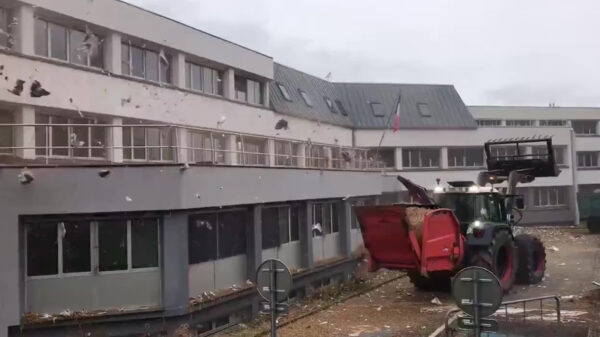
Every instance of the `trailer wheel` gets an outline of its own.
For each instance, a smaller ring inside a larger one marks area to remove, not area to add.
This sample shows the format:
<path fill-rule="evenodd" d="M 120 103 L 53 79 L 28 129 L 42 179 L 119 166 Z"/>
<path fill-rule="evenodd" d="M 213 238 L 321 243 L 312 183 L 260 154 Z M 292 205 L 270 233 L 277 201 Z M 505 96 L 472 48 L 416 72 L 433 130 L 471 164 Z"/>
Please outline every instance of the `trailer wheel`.
<path fill-rule="evenodd" d="M 490 245 L 486 248 L 477 250 L 472 253 L 470 259 L 470 265 L 482 267 L 491 271 L 497 276 L 504 291 L 508 291 L 513 285 L 515 281 L 518 265 L 518 251 L 510 233 L 506 230 L 498 230 L 495 234 Z"/>
<path fill-rule="evenodd" d="M 600 216 L 589 216 L 587 220 L 587 225 L 589 232 L 593 234 L 597 234 L 600 233 Z"/>
<path fill-rule="evenodd" d="M 546 257 L 545 248 L 541 240 L 533 235 L 526 234 L 522 234 L 515 237 L 515 241 L 519 252 L 519 265 L 517 271 L 517 282 L 524 284 L 536 284 L 542 281 L 545 272 L 546 264 Z"/>
<path fill-rule="evenodd" d="M 450 291 L 450 275 L 433 273 L 427 277 L 423 276 L 417 271 L 408 271 L 407 274 L 411 283 L 419 290 L 430 291 Z"/>

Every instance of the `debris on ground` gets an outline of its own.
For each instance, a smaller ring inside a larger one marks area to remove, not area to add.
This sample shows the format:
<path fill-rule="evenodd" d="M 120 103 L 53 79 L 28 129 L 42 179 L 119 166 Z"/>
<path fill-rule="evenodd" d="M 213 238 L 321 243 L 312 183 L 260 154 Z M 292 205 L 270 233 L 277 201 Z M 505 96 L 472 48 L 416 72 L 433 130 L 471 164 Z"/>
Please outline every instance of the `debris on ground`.
<path fill-rule="evenodd" d="M 550 246 L 548 249 L 555 252 L 559 252 L 559 248 L 555 246 Z"/>
<path fill-rule="evenodd" d="M 440 298 L 436 297 L 432 299 L 431 302 L 432 304 L 439 305 L 440 305 L 441 307 L 442 303 L 439 299 Z"/>

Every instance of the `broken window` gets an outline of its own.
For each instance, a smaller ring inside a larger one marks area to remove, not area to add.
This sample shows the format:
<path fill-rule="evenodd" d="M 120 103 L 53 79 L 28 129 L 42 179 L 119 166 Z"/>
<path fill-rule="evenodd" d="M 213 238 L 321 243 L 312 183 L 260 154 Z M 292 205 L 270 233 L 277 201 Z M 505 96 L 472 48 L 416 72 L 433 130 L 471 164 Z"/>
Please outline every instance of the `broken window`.
<path fill-rule="evenodd" d="M 478 126 L 483 127 L 494 127 L 501 126 L 502 122 L 501 120 L 497 119 L 478 119 L 476 122 Z"/>
<path fill-rule="evenodd" d="M 484 162 L 484 152 L 482 148 L 474 147 L 472 148 L 448 148 L 448 167 L 482 167 Z"/>
<path fill-rule="evenodd" d="M 58 273 L 58 245 L 57 224 L 54 222 L 40 222 L 42 223 L 27 224 L 27 276 L 53 275 Z"/>
<path fill-rule="evenodd" d="M 335 202 L 326 202 L 322 203 L 317 203 L 313 204 L 313 237 L 318 236 L 330 234 L 339 232 L 339 218 L 338 207 Z"/>
<path fill-rule="evenodd" d="M 596 130 L 598 122 L 595 120 L 572 120 L 571 123 L 573 129 L 576 135 L 588 135 L 597 134 L 597 130 Z"/>
<path fill-rule="evenodd" d="M 194 264 L 217 259 L 217 213 L 204 213 L 200 214 L 190 215 L 188 225 L 188 247 L 189 263 Z"/>
<path fill-rule="evenodd" d="M 304 91 L 300 89 L 298 89 L 298 91 L 300 94 L 305 103 L 308 107 L 313 107 L 313 104 L 311 99 L 309 95 Z"/>
<path fill-rule="evenodd" d="M 145 49 L 127 44 L 123 43 L 121 47 L 122 74 L 142 78 L 150 81 L 164 83 L 171 83 L 171 76 L 169 68 L 170 62 L 170 55 L 165 54 L 161 51 L 160 53 L 153 50 Z"/>
<path fill-rule="evenodd" d="M 440 149 L 406 148 L 402 150 L 403 162 L 403 167 L 408 168 L 435 168 L 439 167 L 440 155 Z"/>
<path fill-rule="evenodd" d="M 598 167 L 598 156 L 599 152 L 595 151 L 577 151 L 577 166 L 582 168 L 589 167 Z"/>
<path fill-rule="evenodd" d="M 62 259 L 63 273 L 87 272 L 91 271 L 91 256 L 90 233 L 90 221 L 66 221 L 59 223 L 59 234 L 62 239 Z"/>
<path fill-rule="evenodd" d="M 48 57 L 65 61 L 75 64 L 103 68 L 103 59 L 102 46 L 99 42 L 100 38 L 91 32 L 87 33 L 81 30 L 73 29 L 37 18 L 36 17 L 34 25 L 34 44 L 35 54 L 39 56 Z"/>
<path fill-rule="evenodd" d="M 534 121 L 532 120 L 506 120 L 506 126 L 509 127 L 529 127 L 534 125 Z"/>
<path fill-rule="evenodd" d="M 131 268 L 141 268 L 158 267 L 158 220 L 155 218 L 146 218 L 144 219 L 135 219 L 131 221 Z"/>
<path fill-rule="evenodd" d="M 7 49 L 11 47 L 11 41 L 10 37 L 11 29 L 9 22 L 9 12 L 8 10 L 4 8 L 0 8 L 0 30 L 5 33 L 4 34 L 0 34 L 0 46 L 5 48 Z"/>
<path fill-rule="evenodd" d="M 367 151 L 368 167 L 371 168 L 391 168 L 395 167 L 395 149 L 391 148 L 380 148 L 378 149 L 372 149 Z"/>
<path fill-rule="evenodd" d="M 146 50 L 145 53 L 145 66 L 146 74 L 145 79 L 152 81 L 159 82 L 159 57 L 157 52 Z"/>
<path fill-rule="evenodd" d="M 0 154 L 11 154 L 13 151 L 12 146 L 13 148 L 13 128 L 10 126 L 0 126 Z M 0 124 L 13 124 L 13 116 L 10 112 L 0 111 Z"/>
<path fill-rule="evenodd" d="M 128 259 L 127 220 L 106 220 L 98 222 L 98 244 L 99 252 L 98 256 L 99 262 L 99 271 L 103 271 L 128 270 Z"/>
<path fill-rule="evenodd" d="M 81 47 L 85 39 L 85 33 L 77 30 L 71 30 L 69 33 L 69 47 L 70 62 L 75 64 L 84 65 L 88 65 L 88 54 Z"/>
<path fill-rule="evenodd" d="M 368 104 L 369 104 L 373 114 L 376 117 L 383 117 L 385 114 L 384 107 L 382 106 L 384 105 L 379 102 L 368 102 Z"/>
<path fill-rule="evenodd" d="M 566 196 L 568 191 L 566 186 L 556 186 L 554 187 L 532 187 L 533 199 L 533 206 L 538 207 L 566 206 Z"/>
<path fill-rule="evenodd" d="M 226 211 L 218 213 L 218 258 L 224 258 L 247 253 L 246 252 L 246 228 L 248 217 L 246 211 Z"/>

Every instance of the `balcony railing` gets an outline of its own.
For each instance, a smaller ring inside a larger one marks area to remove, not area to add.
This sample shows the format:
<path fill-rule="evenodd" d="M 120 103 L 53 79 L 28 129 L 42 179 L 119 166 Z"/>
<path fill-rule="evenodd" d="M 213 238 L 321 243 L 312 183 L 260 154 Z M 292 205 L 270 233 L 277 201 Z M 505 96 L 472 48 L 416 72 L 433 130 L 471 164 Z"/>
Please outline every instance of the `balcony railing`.
<path fill-rule="evenodd" d="M 264 137 L 217 130 L 161 124 L 62 124 L 0 124 L 0 164 L 84 165 L 88 164 L 111 163 L 141 164 L 150 163 L 194 163 L 206 165 L 261 166 L 300 168 L 311 168 L 341 170 L 380 170 L 393 168 L 382 161 L 369 158 L 369 149 L 337 146 L 270 137 Z M 284 142 L 290 145 L 283 151 L 277 151 L 269 142 Z M 319 147 L 320 150 L 311 155 L 311 147 Z"/>

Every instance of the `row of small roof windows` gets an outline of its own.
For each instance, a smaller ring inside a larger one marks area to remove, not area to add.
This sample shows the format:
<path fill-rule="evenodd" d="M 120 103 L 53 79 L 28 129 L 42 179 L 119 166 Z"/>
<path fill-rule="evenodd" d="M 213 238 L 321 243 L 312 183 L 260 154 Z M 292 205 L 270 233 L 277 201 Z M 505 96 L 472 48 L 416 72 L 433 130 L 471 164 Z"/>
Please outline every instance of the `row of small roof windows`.
<path fill-rule="evenodd" d="M 372 112 L 375 117 L 384 117 L 385 113 L 383 105 L 379 102 L 370 101 L 366 102 L 369 104 Z M 432 117 L 429 107 L 426 103 L 417 103 L 417 108 L 421 117 Z M 398 102 L 396 108 L 396 113 L 399 114 L 401 107 L 400 102 Z"/>
<path fill-rule="evenodd" d="M 333 100 L 326 96 L 322 96 L 327 106 L 332 113 L 336 113 L 339 111 L 342 115 L 347 116 L 348 114 L 344 107 L 342 102 L 339 100 L 335 100 L 335 105 Z M 314 105 L 311 98 L 308 93 L 298 88 L 298 91 L 304 102 L 307 106 L 312 108 Z M 277 85 L 285 100 L 291 102 L 293 101 L 289 92 L 284 84 L 277 82 Z"/>

